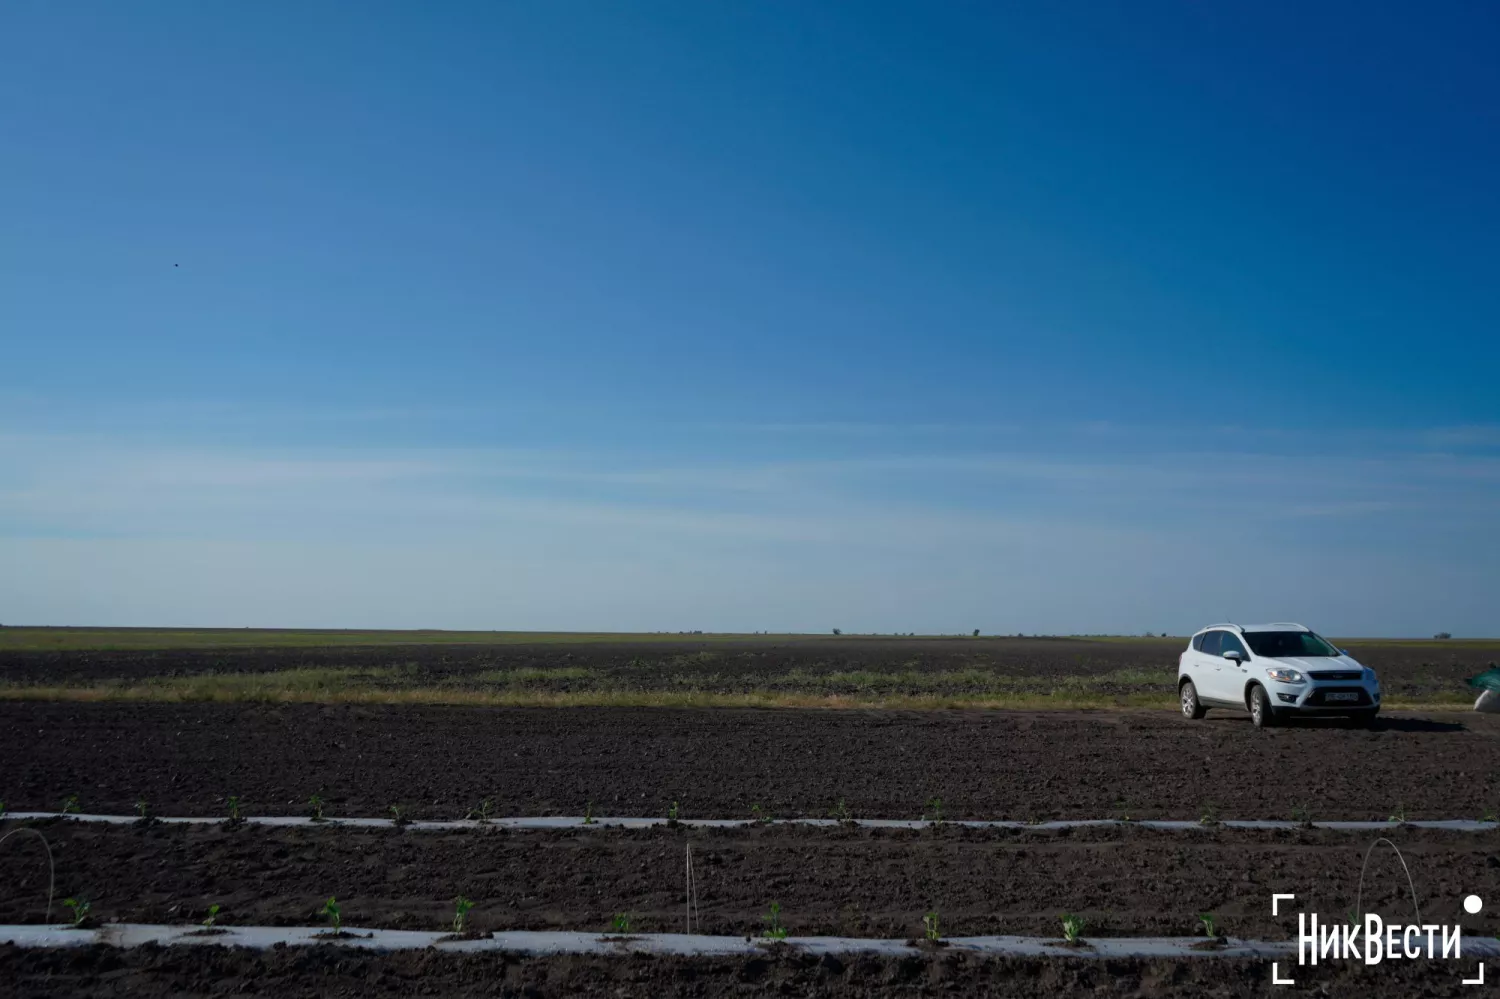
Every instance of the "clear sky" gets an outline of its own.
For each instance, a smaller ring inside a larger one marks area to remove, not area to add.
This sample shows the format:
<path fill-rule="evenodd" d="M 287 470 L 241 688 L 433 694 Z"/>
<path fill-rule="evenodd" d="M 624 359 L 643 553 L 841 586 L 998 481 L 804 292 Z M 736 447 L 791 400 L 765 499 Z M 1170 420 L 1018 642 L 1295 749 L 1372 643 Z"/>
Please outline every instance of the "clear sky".
<path fill-rule="evenodd" d="M 1500 634 L 1500 5 L 1488 3 L 921 3 L 659 2 L 10 2 L 0 12 L 0 623 L 822 631 L 1185 632 L 1213 620 L 1298 619 L 1331 634 Z"/>

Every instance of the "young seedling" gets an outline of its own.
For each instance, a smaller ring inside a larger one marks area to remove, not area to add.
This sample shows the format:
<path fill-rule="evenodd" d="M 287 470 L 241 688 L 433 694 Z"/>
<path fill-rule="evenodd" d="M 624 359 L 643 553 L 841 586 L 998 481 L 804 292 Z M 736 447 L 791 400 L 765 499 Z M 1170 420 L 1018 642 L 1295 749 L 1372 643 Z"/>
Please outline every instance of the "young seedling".
<path fill-rule="evenodd" d="M 342 927 L 341 910 L 334 897 L 330 897 L 325 903 L 321 911 L 324 916 L 329 919 L 332 926 L 332 936 L 342 936 Z"/>
<path fill-rule="evenodd" d="M 73 928 L 82 928 L 88 918 L 92 903 L 80 898 L 66 898 L 62 904 L 71 911 L 73 920 L 72 924 Z"/>
<path fill-rule="evenodd" d="M 241 797 L 232 795 L 227 798 L 227 815 L 228 821 L 231 826 L 236 826 L 240 824 L 244 821 L 242 810 Z"/>
<path fill-rule="evenodd" d="M 391 804 L 388 808 L 393 825 L 398 828 L 406 826 L 410 821 L 403 806 L 396 804 Z"/>
<path fill-rule="evenodd" d="M 937 910 L 931 910 L 923 916 L 924 933 L 926 941 L 937 942 L 941 940 L 939 914 Z"/>
<path fill-rule="evenodd" d="M 680 809 L 678 801 L 673 801 L 667 813 L 667 827 L 676 829 L 679 825 Z"/>
<path fill-rule="evenodd" d="M 1202 807 L 1199 821 L 1201 825 L 1208 826 L 1212 826 L 1218 824 L 1219 820 L 1218 809 L 1214 802 L 1210 801 L 1205 801 Z"/>
<path fill-rule="evenodd" d="M 150 825 L 153 820 L 148 803 L 143 797 L 138 799 L 135 805 L 135 810 L 138 818 L 137 820 L 139 825 Z"/>
<path fill-rule="evenodd" d="M 587 802 L 586 804 L 583 822 L 586 825 L 590 825 L 595 824 L 595 819 L 593 815 L 591 802 Z"/>
<path fill-rule="evenodd" d="M 1398 803 L 1394 812 L 1389 816 L 1388 821 L 1393 823 L 1404 824 L 1408 821 L 1403 804 Z"/>
<path fill-rule="evenodd" d="M 221 906 L 216 903 L 210 905 L 207 911 L 207 917 L 202 921 L 202 925 L 205 930 L 210 930 L 214 929 L 218 913 L 221 911 Z"/>
<path fill-rule="evenodd" d="M 6 811 L 6 806 L 4 801 L 0 801 L 0 819 L 3 819 Z"/>
<path fill-rule="evenodd" d="M 1077 943 L 1085 927 L 1085 920 L 1078 916 L 1070 914 L 1062 914 L 1061 919 L 1065 941 L 1069 943 Z"/>
<path fill-rule="evenodd" d="M 612 931 L 616 934 L 624 935 L 630 933 L 631 921 L 629 913 L 622 912 L 615 914 L 612 925 Z"/>
<path fill-rule="evenodd" d="M 930 799 L 922 816 L 922 820 L 937 825 L 942 824 L 944 820 L 943 809 L 943 803 L 941 798 L 935 797 Z"/>
<path fill-rule="evenodd" d="M 467 813 L 466 819 L 473 820 L 480 823 L 486 823 L 489 821 L 492 804 L 490 799 L 486 798 L 481 801 L 478 805 Z"/>
<path fill-rule="evenodd" d="M 309 813 L 311 821 L 316 822 L 321 822 L 325 821 L 324 811 L 325 805 L 324 799 L 319 794 L 314 794 L 309 798 L 308 803 Z"/>
<path fill-rule="evenodd" d="M 75 793 L 65 798 L 62 804 L 61 811 L 65 814 L 78 814 L 80 809 L 79 797 Z"/>
<path fill-rule="evenodd" d="M 839 798 L 832 812 L 832 817 L 841 824 L 853 824 L 854 820 L 853 816 L 844 799 Z"/>
<path fill-rule="evenodd" d="M 455 913 L 452 925 L 454 934 L 463 934 L 466 929 L 467 914 L 473 908 L 474 904 L 471 900 L 459 894 L 455 900 Z"/>
<path fill-rule="evenodd" d="M 764 936 L 773 940 L 784 940 L 788 935 L 788 931 L 781 921 L 781 906 L 776 900 L 770 903 L 769 913 L 761 918 L 768 925 Z"/>
<path fill-rule="evenodd" d="M 771 814 L 758 803 L 753 803 L 751 807 L 752 819 L 756 824 L 767 824 L 771 822 L 772 818 Z"/>
<path fill-rule="evenodd" d="M 1292 819 L 1304 828 L 1309 828 L 1313 825 L 1310 811 L 1308 807 L 1299 803 L 1292 808 Z"/>
<path fill-rule="evenodd" d="M 1493 823 L 1497 822 L 1497 813 L 1495 808 L 1488 808 L 1482 815 L 1480 821 L 1484 822 Z M 4 810 L 4 803 L 0 801 L 0 816 L 3 816 Z"/>
<path fill-rule="evenodd" d="M 1124 822 L 1133 822 L 1132 809 L 1127 801 L 1121 799 L 1115 803 L 1115 808 L 1120 820 Z"/>
<path fill-rule="evenodd" d="M 1199 920 L 1203 927 L 1206 936 L 1210 938 L 1217 938 L 1219 934 L 1216 931 L 1216 923 L 1215 916 L 1211 913 L 1204 913 L 1199 916 Z"/>

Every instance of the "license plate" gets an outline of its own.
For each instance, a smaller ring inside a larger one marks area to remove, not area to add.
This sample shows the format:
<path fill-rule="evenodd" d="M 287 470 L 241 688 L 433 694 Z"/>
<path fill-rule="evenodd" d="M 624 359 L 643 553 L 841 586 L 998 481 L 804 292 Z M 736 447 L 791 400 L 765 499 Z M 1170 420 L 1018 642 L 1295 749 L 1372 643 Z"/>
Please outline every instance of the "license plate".
<path fill-rule="evenodd" d="M 1359 700 L 1359 694 L 1350 692 L 1334 692 L 1325 695 L 1325 700 L 1330 702 L 1341 701 L 1354 702 Z"/>

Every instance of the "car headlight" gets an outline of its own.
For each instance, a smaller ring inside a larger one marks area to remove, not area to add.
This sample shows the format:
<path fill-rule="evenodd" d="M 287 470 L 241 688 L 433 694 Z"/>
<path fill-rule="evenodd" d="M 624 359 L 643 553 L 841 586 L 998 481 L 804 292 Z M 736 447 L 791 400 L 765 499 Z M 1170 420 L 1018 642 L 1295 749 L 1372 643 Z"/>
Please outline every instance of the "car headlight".
<path fill-rule="evenodd" d="M 1286 683 L 1299 683 L 1304 682 L 1304 677 L 1300 672 L 1294 669 L 1286 668 L 1269 668 L 1265 671 L 1267 676 L 1274 680 Z"/>

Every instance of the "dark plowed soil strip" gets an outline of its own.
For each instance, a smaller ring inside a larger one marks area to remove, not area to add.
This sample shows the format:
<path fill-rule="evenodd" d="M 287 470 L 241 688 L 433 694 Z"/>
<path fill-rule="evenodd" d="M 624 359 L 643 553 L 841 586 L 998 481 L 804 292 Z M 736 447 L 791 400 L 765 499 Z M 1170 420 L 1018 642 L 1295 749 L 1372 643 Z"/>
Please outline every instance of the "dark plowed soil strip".
<path fill-rule="evenodd" d="M 94 948 L 72 951 L 23 950 L 0 945 L 0 982 L 16 997 L 215 996 L 229 994 L 273 995 L 281 999 L 309 996 L 359 996 L 363 999 L 403 999 L 415 995 L 528 997 L 600 996 L 705 997 L 754 994 L 842 997 L 948 996 L 1055 997 L 1076 995 L 1196 999 L 1205 996 L 1238 999 L 1276 994 L 1268 962 L 1213 960 L 1176 961 L 983 959 L 950 953 L 909 959 L 818 959 L 793 954 L 729 959 L 556 957 L 528 958 L 501 955 L 373 954 L 323 947 L 262 952 L 147 948 L 131 951 Z M 1477 991 L 1458 982 L 1473 970 L 1453 962 L 1399 962 L 1367 968 L 1356 963 L 1297 970 L 1298 995 L 1310 990 L 1333 999 L 1399 996 L 1460 997 Z"/>
<path fill-rule="evenodd" d="M 918 818 L 937 797 L 949 818 L 1142 817 L 1198 818 L 1210 806 L 1225 818 L 1291 818 L 1305 807 L 1313 818 L 1478 818 L 1500 805 L 1500 717 L 1467 713 L 1389 718 L 1373 733 L 1316 725 L 1256 732 L 1242 716 L 1194 722 L 1166 712 L 921 712 L 793 710 L 527 709 L 290 705 L 0 702 L 0 797 L 12 810 L 58 808 L 66 795 L 78 795 L 82 810 L 129 814 L 141 796 L 160 814 L 223 814 L 227 795 L 238 795 L 258 813 L 296 814 L 314 792 L 326 798 L 330 815 L 384 815 L 392 802 L 409 806 L 412 817 L 455 818 L 488 797 L 499 814 L 581 814 L 589 801 L 597 814 L 660 816 L 677 800 L 684 816 L 749 818 L 754 804 L 777 816 L 827 816 L 841 798 L 855 816 Z"/>
<path fill-rule="evenodd" d="M 169 827 L 111 828 L 55 821 L 38 825 L 54 847 L 61 893 L 89 898 L 96 919 L 146 923 L 197 922 L 211 903 L 222 905 L 221 920 L 247 925 L 308 925 L 329 895 L 337 896 L 349 924 L 402 929 L 441 929 L 451 921 L 455 895 L 477 902 L 469 920 L 477 929 L 607 929 L 617 913 L 629 913 L 634 931 L 682 932 L 685 846 L 693 845 L 698 884 L 700 933 L 759 934 L 771 901 L 781 902 L 784 922 L 794 935 L 920 936 L 923 914 L 936 909 L 950 935 L 1058 934 L 1060 912 L 1083 915 L 1092 935 L 1189 936 L 1202 932 L 1199 915 L 1214 913 L 1220 931 L 1243 937 L 1287 940 L 1295 935 L 1298 909 L 1340 921 L 1355 905 L 1361 862 L 1374 837 L 1324 832 L 1269 833 L 1225 830 L 1173 833 L 1139 829 L 998 833 L 953 828 L 917 832 L 779 827 L 732 830 L 418 833 L 326 827 L 290 830 Z M 1500 902 L 1499 835 L 1404 831 L 1393 834 L 1410 868 L 1424 922 L 1463 923 L 1471 933 L 1500 930 L 1500 907 L 1466 917 L 1460 903 L 1469 892 Z M 39 846 L 9 843 L 0 857 L 0 922 L 42 922 L 47 877 Z M 1364 882 L 1363 910 L 1412 922 L 1411 889 L 1392 852 L 1383 848 L 1373 854 Z M 1279 919 L 1269 915 L 1274 891 L 1298 896 Z"/>
<path fill-rule="evenodd" d="M 1187 639 L 1120 642 L 1037 638 L 889 639 L 845 638 L 715 641 L 678 640 L 489 646 L 435 645 L 360 647 L 33 652 L 0 651 L 0 680 L 13 683 L 72 684 L 103 680 L 139 681 L 153 677 L 262 672 L 296 668 L 398 668 L 401 684 L 462 683 L 488 671 L 580 669 L 608 679 L 614 687 L 671 691 L 682 677 L 717 677 L 725 691 L 761 689 L 766 678 L 797 672 L 813 677 L 849 670 L 892 673 L 977 670 L 999 674 L 1060 680 L 1095 677 L 1121 670 L 1174 671 Z M 1352 644 L 1351 653 L 1380 672 L 1388 698 L 1465 691 L 1463 680 L 1500 658 L 1500 643 L 1406 646 L 1371 642 Z"/>

